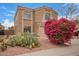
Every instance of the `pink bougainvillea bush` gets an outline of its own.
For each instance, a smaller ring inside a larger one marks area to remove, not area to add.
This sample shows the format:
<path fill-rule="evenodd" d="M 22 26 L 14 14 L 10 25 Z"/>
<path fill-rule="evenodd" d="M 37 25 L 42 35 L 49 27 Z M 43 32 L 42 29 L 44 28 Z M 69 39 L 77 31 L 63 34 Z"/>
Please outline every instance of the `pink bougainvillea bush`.
<path fill-rule="evenodd" d="M 44 27 L 45 33 L 48 37 L 48 38 L 51 43 L 60 44 L 72 43 L 70 42 L 73 35 L 74 35 L 74 31 L 76 26 L 75 22 L 68 20 L 64 18 L 62 18 L 58 20 L 56 19 L 51 19 L 45 23 L 45 29 Z"/>

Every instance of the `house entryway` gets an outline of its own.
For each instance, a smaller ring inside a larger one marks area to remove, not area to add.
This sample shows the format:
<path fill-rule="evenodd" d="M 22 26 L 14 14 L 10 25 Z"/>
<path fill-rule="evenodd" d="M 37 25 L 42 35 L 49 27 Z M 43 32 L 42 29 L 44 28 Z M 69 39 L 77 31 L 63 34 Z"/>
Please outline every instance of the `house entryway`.
<path fill-rule="evenodd" d="M 40 26 L 39 29 L 39 36 L 42 38 L 47 39 L 47 38 L 44 31 L 44 27 L 42 26 Z"/>

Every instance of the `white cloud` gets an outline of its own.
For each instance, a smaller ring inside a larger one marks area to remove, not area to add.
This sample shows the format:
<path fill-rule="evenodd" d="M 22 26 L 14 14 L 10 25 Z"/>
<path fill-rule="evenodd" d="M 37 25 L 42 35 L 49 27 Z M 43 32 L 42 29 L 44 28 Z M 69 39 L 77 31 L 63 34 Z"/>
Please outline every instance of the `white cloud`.
<path fill-rule="evenodd" d="M 58 20 L 61 18 L 66 18 L 66 16 L 58 16 Z M 67 19 L 70 20 L 71 20 L 70 16 L 69 15 Z M 73 18 L 72 18 L 73 20 L 75 19 Z M 74 17 L 74 16 L 73 15 L 73 17 Z"/>
<path fill-rule="evenodd" d="M 14 11 L 8 11 L 14 14 L 16 12 Z"/>
<path fill-rule="evenodd" d="M 16 12 L 13 10 L 7 9 L 7 7 L 3 6 L 1 7 L 0 8 L 1 9 L 7 10 L 6 11 L 11 13 L 14 14 Z"/>
<path fill-rule="evenodd" d="M 8 27 L 10 27 L 14 25 L 14 22 L 9 20 L 10 19 L 4 19 L 4 22 L 3 20 L 2 25 L 6 28 L 4 29 L 8 29 Z"/>
<path fill-rule="evenodd" d="M 15 11 L 8 10 L 10 11 L 6 11 L 10 13 L 6 14 L 6 16 L 9 16 L 14 17 L 15 13 Z"/>
<path fill-rule="evenodd" d="M 4 6 L 2 6 L 0 9 L 8 9 Z"/>
<path fill-rule="evenodd" d="M 5 16 L 12 16 L 12 14 L 8 14 Z"/>
<path fill-rule="evenodd" d="M 58 19 L 63 18 L 67 18 L 64 16 L 58 16 Z"/>
<path fill-rule="evenodd" d="M 62 16 L 58 16 L 58 19 L 62 18 Z"/>
<path fill-rule="evenodd" d="M 6 14 L 6 16 L 9 16 L 14 17 L 14 14 L 8 13 L 10 14 Z"/>

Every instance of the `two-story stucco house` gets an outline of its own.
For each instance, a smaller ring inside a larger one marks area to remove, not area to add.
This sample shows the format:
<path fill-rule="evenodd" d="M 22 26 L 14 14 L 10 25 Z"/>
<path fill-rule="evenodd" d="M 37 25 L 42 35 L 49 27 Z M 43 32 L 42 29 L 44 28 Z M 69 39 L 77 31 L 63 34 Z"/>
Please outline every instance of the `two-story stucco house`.
<path fill-rule="evenodd" d="M 15 18 L 15 34 L 17 34 L 22 33 L 28 31 L 32 33 L 35 33 L 40 34 L 44 33 L 44 23 L 50 19 L 51 18 L 57 18 L 57 14 L 58 15 L 56 11 L 48 7 L 41 7 L 34 9 L 29 8 L 20 6 L 18 6 L 17 9 L 16 14 L 14 20 Z"/>

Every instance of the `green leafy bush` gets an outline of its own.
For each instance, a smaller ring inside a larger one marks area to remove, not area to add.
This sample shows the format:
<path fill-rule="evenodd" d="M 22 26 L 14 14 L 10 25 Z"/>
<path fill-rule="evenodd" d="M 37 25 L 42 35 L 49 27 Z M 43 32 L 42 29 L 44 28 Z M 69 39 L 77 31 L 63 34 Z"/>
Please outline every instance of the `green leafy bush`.
<path fill-rule="evenodd" d="M 22 35 L 17 35 L 11 38 L 10 39 L 8 43 L 9 46 L 19 46 L 28 48 L 32 48 L 39 47 L 40 44 L 39 43 L 37 37 L 39 37 L 35 34 L 24 32 L 26 33 L 20 34 Z"/>

